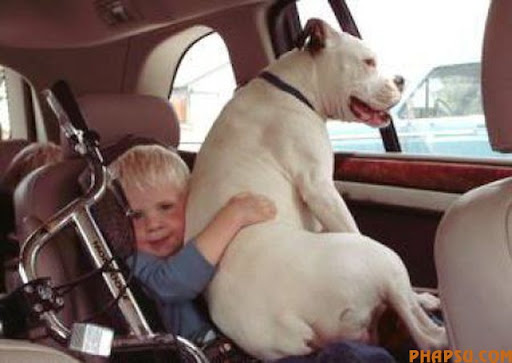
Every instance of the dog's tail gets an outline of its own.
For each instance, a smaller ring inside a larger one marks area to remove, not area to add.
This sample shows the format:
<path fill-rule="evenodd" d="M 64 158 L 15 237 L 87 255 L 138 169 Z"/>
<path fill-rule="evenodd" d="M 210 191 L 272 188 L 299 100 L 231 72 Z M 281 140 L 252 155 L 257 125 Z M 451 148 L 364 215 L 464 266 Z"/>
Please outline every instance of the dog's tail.
<path fill-rule="evenodd" d="M 413 290 L 411 286 L 407 271 L 401 260 L 393 266 L 402 271 L 397 271 L 394 277 L 389 280 L 387 295 L 388 305 L 394 310 L 405 325 L 414 340 L 420 349 L 427 350 L 444 349 L 448 347 L 447 335 L 445 328 L 434 323 L 424 310 L 419 301 L 418 296 Z"/>

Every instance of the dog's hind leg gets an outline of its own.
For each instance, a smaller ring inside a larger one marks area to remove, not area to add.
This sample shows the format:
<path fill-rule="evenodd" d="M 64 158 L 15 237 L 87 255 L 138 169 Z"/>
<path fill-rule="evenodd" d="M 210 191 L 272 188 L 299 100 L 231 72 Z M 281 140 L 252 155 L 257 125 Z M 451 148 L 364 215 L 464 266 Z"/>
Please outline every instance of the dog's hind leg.
<path fill-rule="evenodd" d="M 429 311 L 433 311 L 440 310 L 441 306 L 441 303 L 439 298 L 435 296 L 428 292 L 417 293 L 416 291 L 416 296 L 419 303 L 425 310 Z"/>
<path fill-rule="evenodd" d="M 428 350 L 433 349 L 442 349 L 448 346 L 447 336 L 445 328 L 434 323 L 427 314 L 420 304 L 410 285 L 406 275 L 399 279 L 393 281 L 388 291 L 388 302 L 403 322 L 414 340 L 420 349 Z"/>
<path fill-rule="evenodd" d="M 442 349 L 448 346 L 447 334 L 445 328 L 436 324 L 428 315 L 420 303 L 421 298 L 418 298 L 418 294 L 413 291 L 407 270 L 399 256 L 394 253 L 386 254 L 390 259 L 388 267 L 390 268 L 387 273 L 384 285 L 385 302 L 394 310 L 407 328 L 412 337 L 420 349 L 428 350 L 433 349 Z M 422 302 L 428 305 L 436 305 L 434 303 L 437 298 L 431 299 L 424 296 Z"/>

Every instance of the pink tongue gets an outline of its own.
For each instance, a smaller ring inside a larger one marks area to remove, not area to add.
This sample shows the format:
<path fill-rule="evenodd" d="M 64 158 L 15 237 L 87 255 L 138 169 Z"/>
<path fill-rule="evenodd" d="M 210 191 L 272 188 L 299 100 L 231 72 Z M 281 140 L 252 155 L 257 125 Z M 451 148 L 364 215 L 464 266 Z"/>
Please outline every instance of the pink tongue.
<path fill-rule="evenodd" d="M 377 112 L 373 110 L 365 105 L 358 102 L 357 102 L 353 104 L 353 111 L 355 111 L 356 116 L 357 116 L 362 120 L 372 125 L 378 125 L 382 123 L 384 121 L 380 112 Z"/>
<path fill-rule="evenodd" d="M 373 113 L 369 114 L 369 119 L 367 119 L 367 122 L 373 125 L 378 125 L 382 123 L 383 121 L 384 120 L 380 117 L 379 113 Z"/>

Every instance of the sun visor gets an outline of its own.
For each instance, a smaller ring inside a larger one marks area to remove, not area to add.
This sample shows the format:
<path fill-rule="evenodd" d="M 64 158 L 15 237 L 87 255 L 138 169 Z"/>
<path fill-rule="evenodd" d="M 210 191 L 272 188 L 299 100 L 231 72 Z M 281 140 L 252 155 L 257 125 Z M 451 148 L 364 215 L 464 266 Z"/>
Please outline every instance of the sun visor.
<path fill-rule="evenodd" d="M 512 152 L 512 47 L 510 47 L 510 40 L 512 36 L 512 0 L 495 0 L 490 4 L 484 38 L 482 61 L 482 87 L 483 105 L 490 142 L 493 150 L 503 152 Z"/>

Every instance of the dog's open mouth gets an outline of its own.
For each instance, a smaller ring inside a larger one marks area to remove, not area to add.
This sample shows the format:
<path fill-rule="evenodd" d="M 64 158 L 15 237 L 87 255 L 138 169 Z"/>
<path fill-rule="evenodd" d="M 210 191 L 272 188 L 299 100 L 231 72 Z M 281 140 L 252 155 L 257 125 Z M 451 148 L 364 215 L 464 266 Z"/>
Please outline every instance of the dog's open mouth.
<path fill-rule="evenodd" d="M 390 119 L 390 115 L 386 111 L 374 109 L 364 102 L 355 96 L 350 96 L 350 109 L 355 116 L 362 121 L 372 126 L 378 127 L 387 124 Z"/>

